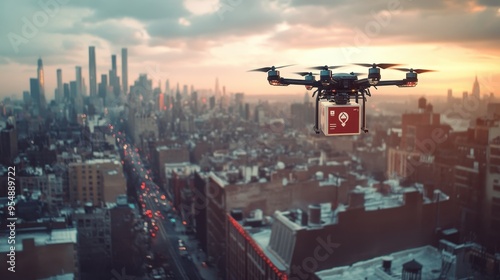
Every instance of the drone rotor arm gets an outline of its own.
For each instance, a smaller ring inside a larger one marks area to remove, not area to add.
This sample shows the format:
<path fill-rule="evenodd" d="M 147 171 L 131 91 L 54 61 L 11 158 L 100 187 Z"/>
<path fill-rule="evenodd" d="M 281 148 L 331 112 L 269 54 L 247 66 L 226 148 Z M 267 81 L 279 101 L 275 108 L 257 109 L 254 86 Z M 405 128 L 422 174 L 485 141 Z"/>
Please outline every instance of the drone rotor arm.
<path fill-rule="evenodd" d="M 301 79 L 297 79 L 281 78 L 280 81 L 282 84 L 293 85 L 302 85 L 307 86 L 318 87 L 322 84 L 318 81 L 310 81 Z"/>
<path fill-rule="evenodd" d="M 406 81 L 404 80 L 388 80 L 386 81 L 379 81 L 376 86 L 400 86 L 406 84 Z"/>

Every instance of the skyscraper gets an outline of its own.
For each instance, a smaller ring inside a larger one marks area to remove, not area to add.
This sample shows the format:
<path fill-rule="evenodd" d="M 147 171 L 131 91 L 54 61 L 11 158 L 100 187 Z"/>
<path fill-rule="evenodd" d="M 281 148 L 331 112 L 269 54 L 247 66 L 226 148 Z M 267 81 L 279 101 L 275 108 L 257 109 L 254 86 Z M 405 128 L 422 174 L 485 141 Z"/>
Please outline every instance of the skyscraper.
<path fill-rule="evenodd" d="M 31 103 L 31 99 L 30 92 L 28 91 L 23 91 L 23 101 L 25 106 L 29 106 Z"/>
<path fill-rule="evenodd" d="M 78 85 L 76 81 L 70 81 L 69 85 L 70 93 L 69 99 L 70 99 L 71 104 L 74 104 L 75 99 L 77 94 L 78 94 Z"/>
<path fill-rule="evenodd" d="M 43 115 L 45 111 L 46 105 L 45 93 L 44 82 L 44 73 L 42 60 L 40 57 L 38 60 L 38 67 L 37 72 L 39 87 L 39 98 L 38 102 L 40 115 L 41 113 Z"/>
<path fill-rule="evenodd" d="M 40 100 L 40 89 L 39 82 L 37 78 L 30 78 L 30 89 L 31 101 L 35 108 L 38 109 Z"/>
<path fill-rule="evenodd" d="M 128 92 L 128 52 L 127 48 L 122 48 L 122 91 L 125 96 Z"/>
<path fill-rule="evenodd" d="M 79 95 L 83 94 L 82 79 L 82 70 L 80 66 L 77 66 L 75 67 L 76 71 L 76 94 Z"/>
<path fill-rule="evenodd" d="M 95 97 L 97 93 L 96 69 L 96 67 L 95 46 L 90 46 L 89 49 L 89 77 L 90 93 L 90 97 Z"/>
<path fill-rule="evenodd" d="M 117 72 L 116 55 L 112 55 L 111 57 L 112 61 L 112 68 L 109 72 L 109 80 L 110 86 L 114 87 L 113 88 L 113 91 L 115 95 L 115 96 L 119 96 L 121 89 L 121 87 L 118 76 L 117 77 Z"/>
<path fill-rule="evenodd" d="M 476 98 L 479 99 L 480 97 L 480 87 L 478 81 L 477 76 L 476 74 L 475 80 L 473 84 L 472 92 L 471 95 Z"/>
<path fill-rule="evenodd" d="M 70 99 L 70 87 L 69 83 L 64 83 L 63 86 L 63 98 L 64 102 L 68 102 Z"/>
<path fill-rule="evenodd" d="M 57 87 L 55 97 L 56 102 L 58 103 L 62 102 L 63 98 L 63 93 L 64 95 L 63 88 L 62 75 L 62 71 L 61 69 L 57 69 L 56 74 L 57 72 Z"/>
<path fill-rule="evenodd" d="M 166 88 L 165 87 L 165 92 L 167 95 L 170 94 L 170 84 L 168 79 L 167 79 L 165 84 Z"/>
<path fill-rule="evenodd" d="M 214 95 L 215 93 L 216 98 L 218 98 L 220 93 L 219 90 L 219 83 L 218 78 L 216 78 L 215 85 L 215 90 Z"/>
<path fill-rule="evenodd" d="M 117 70 L 116 57 L 116 55 L 112 55 L 112 69 L 116 74 Z"/>

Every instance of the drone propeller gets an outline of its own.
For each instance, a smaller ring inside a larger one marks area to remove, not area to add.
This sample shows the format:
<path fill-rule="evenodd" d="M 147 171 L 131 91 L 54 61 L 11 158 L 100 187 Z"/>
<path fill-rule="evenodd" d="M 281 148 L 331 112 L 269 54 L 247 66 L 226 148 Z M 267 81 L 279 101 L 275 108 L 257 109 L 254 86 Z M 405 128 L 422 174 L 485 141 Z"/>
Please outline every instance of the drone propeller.
<path fill-rule="evenodd" d="M 344 67 L 343 65 L 333 66 L 329 66 L 325 65 L 323 66 L 319 66 L 311 67 L 308 69 L 323 70 L 334 69 L 342 67 Z"/>
<path fill-rule="evenodd" d="M 293 64 L 289 64 L 291 65 L 287 65 L 276 67 L 275 66 L 259 68 L 251 70 L 248 70 L 248 72 L 252 71 L 265 72 L 269 72 L 269 71 L 277 69 L 287 67 L 295 65 Z"/>
<path fill-rule="evenodd" d="M 402 65 L 400 64 L 382 63 L 377 64 L 375 63 L 371 64 L 363 63 L 354 63 L 354 65 L 356 65 L 366 67 L 379 68 L 384 69 L 392 67 Z"/>
<path fill-rule="evenodd" d="M 299 75 L 301 76 L 305 76 L 312 75 L 310 76 L 319 75 L 318 73 L 306 72 L 294 72 L 294 73 Z"/>
<path fill-rule="evenodd" d="M 413 72 L 419 74 L 429 72 L 436 72 L 436 70 L 421 69 L 405 68 L 394 68 L 394 70 L 397 70 L 407 72 L 411 72 L 409 73 Z"/>

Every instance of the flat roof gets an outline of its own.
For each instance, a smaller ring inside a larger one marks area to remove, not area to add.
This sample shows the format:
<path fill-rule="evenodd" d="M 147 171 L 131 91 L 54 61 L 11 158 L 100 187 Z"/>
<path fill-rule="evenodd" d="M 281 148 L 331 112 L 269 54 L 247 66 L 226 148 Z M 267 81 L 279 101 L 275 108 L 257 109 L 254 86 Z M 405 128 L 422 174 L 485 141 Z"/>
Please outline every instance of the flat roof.
<path fill-rule="evenodd" d="M 63 274 L 55 276 L 47 277 L 49 278 L 38 279 L 41 280 L 74 280 L 74 274 L 72 273 L 66 273 L 68 274 Z"/>
<path fill-rule="evenodd" d="M 377 257 L 369 260 L 358 262 L 350 266 L 346 266 L 328 269 L 316 272 L 316 276 L 322 280 L 350 280 L 359 279 L 374 280 L 397 279 L 401 279 L 403 263 L 404 264 L 408 262 L 414 260 L 422 265 L 422 279 L 438 279 L 441 272 L 441 268 L 442 258 L 441 254 L 437 248 L 430 246 L 425 246 L 397 252 L 384 256 Z M 392 261 L 390 275 L 382 269 L 382 263 L 384 258 L 391 257 Z"/>
<path fill-rule="evenodd" d="M 16 251 L 22 251 L 23 247 L 22 240 L 27 239 L 34 239 L 35 246 L 42 246 L 54 244 L 75 243 L 77 242 L 77 232 L 76 228 L 58 229 L 53 229 L 49 232 L 46 228 L 41 228 L 40 231 L 30 232 L 24 232 L 16 231 L 16 243 L 15 245 Z M 0 252 L 8 252 L 11 245 L 6 242 L 2 242 L 0 245 Z"/>
<path fill-rule="evenodd" d="M 286 268 L 283 263 L 282 263 L 267 249 L 270 241 L 271 233 L 271 229 L 269 228 L 264 228 L 257 231 L 259 232 L 252 233 L 248 231 L 251 236 L 253 239 L 259 246 L 265 254 L 279 270 L 284 271 L 286 270 Z"/>

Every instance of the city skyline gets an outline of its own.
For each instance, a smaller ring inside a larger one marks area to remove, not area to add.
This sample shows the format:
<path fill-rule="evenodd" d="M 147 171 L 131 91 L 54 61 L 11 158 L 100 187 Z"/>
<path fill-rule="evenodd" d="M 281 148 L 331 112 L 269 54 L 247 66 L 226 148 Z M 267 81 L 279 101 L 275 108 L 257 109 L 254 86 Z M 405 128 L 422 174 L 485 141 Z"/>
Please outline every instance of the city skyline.
<path fill-rule="evenodd" d="M 482 94 L 497 93 L 500 88 L 500 35 L 500 3 L 492 1 L 463 1 L 459 3 L 423 1 L 373 1 L 369 5 L 349 2 L 310 1 L 306 4 L 295 1 L 193 1 L 158 3 L 153 1 L 142 4 L 114 2 L 74 3 L 70 1 L 55 0 L 35 3 L 2 3 L 2 10 L 10 12 L 2 19 L 9 23 L 1 26 L 0 31 L 6 40 L 0 41 L 0 67 L 1 97 L 12 96 L 21 98 L 23 91 L 29 90 L 29 78 L 36 77 L 35 61 L 41 57 L 44 62 L 46 99 L 53 99 L 57 83 L 56 69 L 62 69 L 63 83 L 75 80 L 75 67 L 81 67 L 82 77 L 89 89 L 89 46 L 95 46 L 96 76 L 107 74 L 111 67 L 110 55 L 120 56 L 116 69 L 123 67 L 122 48 L 127 48 L 128 80 L 122 82 L 131 85 L 143 72 L 157 85 L 159 80 L 163 86 L 167 79 L 173 84 L 194 85 L 195 89 L 214 89 L 214 81 L 218 77 L 220 87 L 225 86 L 227 92 L 244 92 L 248 95 L 272 93 L 277 94 L 292 94 L 303 93 L 305 89 L 298 87 L 273 88 L 268 85 L 265 73 L 250 73 L 246 70 L 273 65 L 298 64 L 282 70 L 284 76 L 294 78 L 293 72 L 317 65 L 342 65 L 360 62 L 396 62 L 415 68 L 435 69 L 439 72 L 419 76 L 419 85 L 414 89 L 399 90 L 395 87 L 380 88 L 377 93 L 444 95 L 450 87 L 457 97 L 464 91 L 471 91 L 470 85 L 477 74 Z M 382 79 L 402 79 L 405 73 L 386 69 L 382 74 Z M 357 66 L 337 69 L 341 72 L 363 72 L 367 70 Z M 123 70 L 116 73 L 121 79 Z M 72 17 L 76 12 L 82 17 Z"/>

